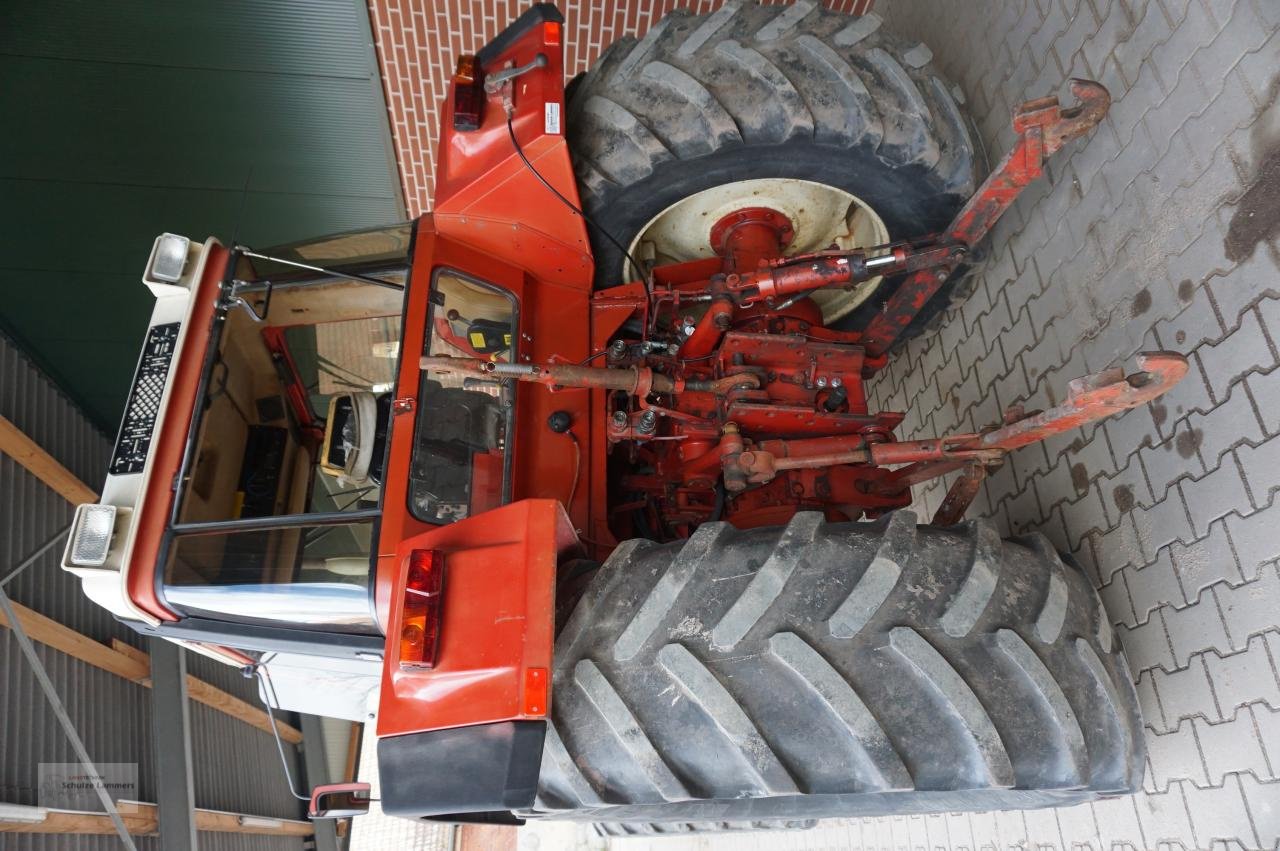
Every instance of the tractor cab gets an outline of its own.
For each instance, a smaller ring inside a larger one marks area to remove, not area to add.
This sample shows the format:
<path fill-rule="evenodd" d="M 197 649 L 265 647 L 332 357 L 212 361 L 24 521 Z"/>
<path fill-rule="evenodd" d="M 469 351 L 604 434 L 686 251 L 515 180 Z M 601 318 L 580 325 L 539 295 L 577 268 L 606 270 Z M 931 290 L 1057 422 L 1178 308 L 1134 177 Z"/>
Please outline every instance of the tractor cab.
<path fill-rule="evenodd" d="M 519 281 L 444 243 L 429 217 L 417 222 L 332 236 L 261 250 L 163 234 L 142 277 L 157 300 L 100 504 L 80 506 L 63 565 L 80 578 L 87 594 L 141 632 L 168 637 L 233 664 L 269 664 L 278 706 L 364 721 L 376 707 L 386 656 L 409 678 L 431 675 L 439 653 L 440 623 L 427 635 L 425 619 L 406 646 L 394 621 L 425 596 L 409 582 L 407 563 L 420 536 L 484 514 L 512 502 L 515 382 L 422 368 L 421 357 L 476 359 L 496 368 L 516 361 Z M 550 652 L 549 618 L 535 649 L 513 641 L 503 651 L 515 671 L 527 655 L 542 666 Z M 452 633 L 485 632 L 491 620 L 467 617 Z M 318 677 L 335 686 L 322 709 L 316 705 Z M 553 549 L 533 580 L 543 585 L 556 565 Z M 423 236 L 435 252 L 413 250 Z M 526 530 L 517 524 L 505 528 L 519 539 Z M 508 628 L 523 635 L 524 625 L 516 618 Z M 462 532 L 478 544 L 490 535 Z M 453 588 L 464 587 L 454 567 Z"/>
<path fill-rule="evenodd" d="M 511 362 L 516 311 L 512 294 L 457 271 L 441 270 L 420 284 L 431 294 L 417 309 L 418 345 L 405 375 L 410 392 L 398 396 L 414 224 L 320 238 L 261 252 L 241 247 L 221 251 L 226 271 L 206 270 L 205 281 L 161 280 L 149 283 L 161 298 L 181 297 L 196 309 L 195 288 L 217 302 L 207 346 L 197 365 L 186 357 L 193 405 L 185 430 L 170 424 L 161 437 L 181 445 L 170 513 L 156 553 L 154 600 L 181 619 L 382 637 L 375 592 L 377 554 L 395 414 L 417 411 L 407 425 L 411 450 L 394 462 L 406 480 L 406 498 L 393 509 L 428 525 L 454 522 L 503 504 L 510 490 L 509 438 L 514 404 L 512 383 L 419 370 L 416 355 L 477 358 L 494 365 Z M 141 484 L 150 447 L 128 437 L 156 431 L 156 417 L 140 410 L 161 400 L 145 379 L 137 384 L 112 465 L 108 493 Z M 181 342 L 173 338 L 160 353 L 145 354 L 139 374 L 160 356 L 172 359 Z M 132 506 L 106 502 L 87 511 L 113 510 L 132 526 Z M 97 557 L 71 551 L 67 567 L 84 572 Z M 101 557 L 116 559 L 129 536 L 118 536 Z M 156 243 L 159 254 L 171 243 L 183 238 L 165 234 Z M 200 247 L 200 265 L 221 245 Z"/>

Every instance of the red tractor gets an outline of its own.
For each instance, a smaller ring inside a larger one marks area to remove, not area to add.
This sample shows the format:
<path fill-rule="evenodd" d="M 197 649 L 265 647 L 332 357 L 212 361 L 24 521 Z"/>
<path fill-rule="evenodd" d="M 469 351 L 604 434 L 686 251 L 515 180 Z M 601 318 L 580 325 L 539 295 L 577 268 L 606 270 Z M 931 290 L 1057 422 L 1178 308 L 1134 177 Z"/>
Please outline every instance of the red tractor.
<path fill-rule="evenodd" d="M 955 90 L 932 68 L 928 51 L 886 34 L 875 17 L 850 18 L 801 2 L 790 7 L 729 4 L 706 16 L 672 13 L 642 38 L 615 43 L 589 72 L 564 85 L 562 17 L 552 5 L 534 5 L 479 54 L 461 57 L 443 113 L 435 211 L 412 223 L 264 250 L 161 235 L 143 278 L 157 302 L 100 505 L 81 506 L 64 561 L 91 596 L 133 626 L 259 673 L 269 706 L 363 720 L 376 716 L 382 809 L 406 817 L 507 823 L 534 817 L 592 820 L 617 833 L 801 824 L 822 817 L 1065 805 L 1138 789 L 1145 760 L 1136 694 L 1104 609 L 1085 575 L 1039 534 L 1004 542 L 989 522 L 960 520 L 987 475 L 1012 449 L 1158 397 L 1186 372 L 1178 354 L 1145 353 L 1130 376 L 1118 369 L 1077 380 L 1051 410 L 1013 411 L 973 433 L 899 441 L 900 412 L 870 410 L 866 386 L 959 290 L 985 234 L 1052 155 L 1100 121 L 1110 100 L 1098 83 L 1073 81 L 1071 108 L 1045 97 L 1015 110 L 1016 145 L 987 178 Z M 930 526 L 910 511 L 912 485 L 949 473 L 954 479 Z M 359 810 L 360 795 L 322 789 L 316 814 Z"/>

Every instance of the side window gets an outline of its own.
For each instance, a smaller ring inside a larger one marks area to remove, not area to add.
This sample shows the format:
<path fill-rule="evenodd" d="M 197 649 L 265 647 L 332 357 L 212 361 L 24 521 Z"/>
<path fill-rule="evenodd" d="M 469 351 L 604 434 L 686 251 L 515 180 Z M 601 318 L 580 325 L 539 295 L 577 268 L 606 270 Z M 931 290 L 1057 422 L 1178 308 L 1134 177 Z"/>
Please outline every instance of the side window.
<path fill-rule="evenodd" d="M 165 598 L 189 614 L 257 624 L 323 628 L 333 631 L 374 634 L 378 632 L 370 604 L 372 522 L 344 523 L 182 535 L 175 537 L 165 575 Z"/>
<path fill-rule="evenodd" d="M 513 381 L 481 379 L 426 370 L 422 376 L 409 483 L 409 508 L 416 518 L 433 523 L 453 522 L 502 504 L 509 499 L 509 438 L 515 390 Z M 495 362 L 511 362 L 517 337 L 517 308 L 511 293 L 443 268 L 434 274 L 428 332 L 423 354 L 483 359 Z"/>

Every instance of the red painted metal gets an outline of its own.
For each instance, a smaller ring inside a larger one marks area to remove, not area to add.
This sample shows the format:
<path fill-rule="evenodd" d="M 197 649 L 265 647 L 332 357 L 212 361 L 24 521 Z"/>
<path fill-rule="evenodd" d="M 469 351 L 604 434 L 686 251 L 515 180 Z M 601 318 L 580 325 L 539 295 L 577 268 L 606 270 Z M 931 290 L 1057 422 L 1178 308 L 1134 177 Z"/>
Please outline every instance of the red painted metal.
<path fill-rule="evenodd" d="M 725 272 L 748 272 L 761 263 L 780 256 L 794 238 L 794 228 L 789 218 L 785 214 L 767 207 L 748 207 L 729 213 L 713 224 L 710 234 L 710 245 L 725 261 Z"/>
<path fill-rule="evenodd" d="M 526 65 L 542 54 L 547 62 L 486 96 L 479 129 L 465 132 L 454 130 L 454 96 L 445 98 L 440 119 L 441 137 L 437 155 L 437 170 L 433 217 L 438 231 L 498 257 L 512 260 L 539 281 L 590 291 L 594 268 L 585 226 L 581 217 L 554 198 L 518 157 L 507 129 L 507 103 L 512 107 L 511 122 L 517 139 L 534 167 L 561 195 L 577 202 L 576 180 L 563 134 L 563 119 L 552 125 L 547 115 L 564 116 L 564 63 L 562 39 L 549 39 L 541 26 L 528 30 L 499 55 L 487 57 L 486 76 L 505 67 Z"/>
<path fill-rule="evenodd" d="M 968 471 L 951 490 L 936 518 L 940 526 L 959 521 L 985 475 L 985 467 L 1002 463 L 1007 452 L 1156 399 L 1184 377 L 1188 367 L 1185 356 L 1169 352 L 1149 352 L 1137 356 L 1139 371 L 1127 377 L 1119 367 L 1071 381 L 1066 401 L 1048 410 L 1018 417 L 1003 426 L 981 434 L 958 434 L 939 439 L 867 444 L 862 438 L 833 436 L 806 440 L 764 440 L 744 450 L 741 439 L 722 445 L 721 456 L 727 488 L 741 491 L 750 485 L 770 482 L 785 470 L 819 469 L 842 465 L 906 465 L 883 479 L 878 488 L 885 497 L 900 493 L 913 484 L 942 475 L 963 465 Z"/>
<path fill-rule="evenodd" d="M 977 494 L 982 484 L 987 479 L 987 467 L 980 463 L 973 463 L 968 465 L 952 484 L 946 496 L 935 513 L 932 521 L 933 525 L 945 527 L 958 523 Z"/>
<path fill-rule="evenodd" d="M 1128 376 L 1119 367 L 1073 380 L 1068 386 L 1068 395 L 1065 401 L 1051 409 L 1026 416 L 981 436 L 978 446 L 985 448 L 996 448 L 1007 452 L 1096 420 L 1151 401 L 1165 393 L 1184 377 L 1189 366 L 1184 355 L 1172 352 L 1148 352 L 1137 356 L 1138 372 Z"/>
<path fill-rule="evenodd" d="M 553 635 L 554 587 L 557 562 L 577 547 L 577 539 L 562 506 L 554 500 L 524 500 L 448 525 L 434 528 L 399 542 L 395 557 L 397 598 L 404 593 L 413 550 L 440 551 L 446 566 L 439 651 L 434 668 L 428 669 L 402 664 L 401 643 L 404 613 L 400 606 L 393 610 L 388 631 L 376 735 L 383 736 L 515 719 L 543 718 L 549 713 L 544 674 L 550 669 Z M 541 684 L 531 670 L 543 671 Z"/>
<path fill-rule="evenodd" d="M 1013 126 L 1019 137 L 1013 148 L 956 216 L 942 238 L 943 243 L 968 249 L 976 245 L 1025 188 L 1040 176 L 1049 157 L 1070 140 L 1085 134 L 1101 121 L 1110 106 L 1110 94 L 1100 83 L 1073 78 L 1069 88 L 1079 104 L 1062 110 L 1056 97 L 1046 97 L 1024 103 L 1014 111 Z M 863 345 L 873 355 L 885 352 L 950 275 L 963 253 L 955 261 L 915 272 L 903 282 L 890 298 L 883 311 L 863 332 Z"/>

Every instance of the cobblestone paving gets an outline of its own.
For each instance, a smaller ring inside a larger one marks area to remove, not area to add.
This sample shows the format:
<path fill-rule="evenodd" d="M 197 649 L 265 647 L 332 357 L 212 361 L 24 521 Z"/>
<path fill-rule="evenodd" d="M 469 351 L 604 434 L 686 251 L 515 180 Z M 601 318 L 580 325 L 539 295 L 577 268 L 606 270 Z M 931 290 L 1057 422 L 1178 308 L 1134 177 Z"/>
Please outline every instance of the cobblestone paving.
<path fill-rule="evenodd" d="M 1005 406 L 1050 407 L 1071 379 L 1124 361 L 1141 349 L 1173 349 L 1190 355 L 1192 373 L 1162 401 L 1021 452 L 987 483 L 971 513 L 993 517 L 1008 535 L 1038 529 L 1081 563 L 1099 587 L 1130 659 L 1146 719 L 1149 756 L 1144 793 L 1071 809 L 884 819 L 824 824 L 815 831 L 652 844 L 654 848 L 1111 849 L 1115 848 L 1280 848 L 1280 503 L 1280 352 L 1280 106 L 1280 0 L 885 0 L 876 7 L 889 27 L 927 42 L 964 97 L 993 160 L 1011 147 L 1010 110 L 1023 99 L 1055 92 L 1070 75 L 1101 80 L 1115 97 L 1110 115 L 1090 138 L 1075 143 L 1052 161 L 1050 178 L 1026 193 L 988 241 L 990 258 L 968 299 L 937 333 L 912 343 L 873 387 L 874 408 L 908 411 L 902 437 L 925 437 L 994 424 Z M 930 515 L 946 490 L 940 485 L 921 493 L 917 510 Z M 614 843 L 642 851 L 644 840 Z"/>

